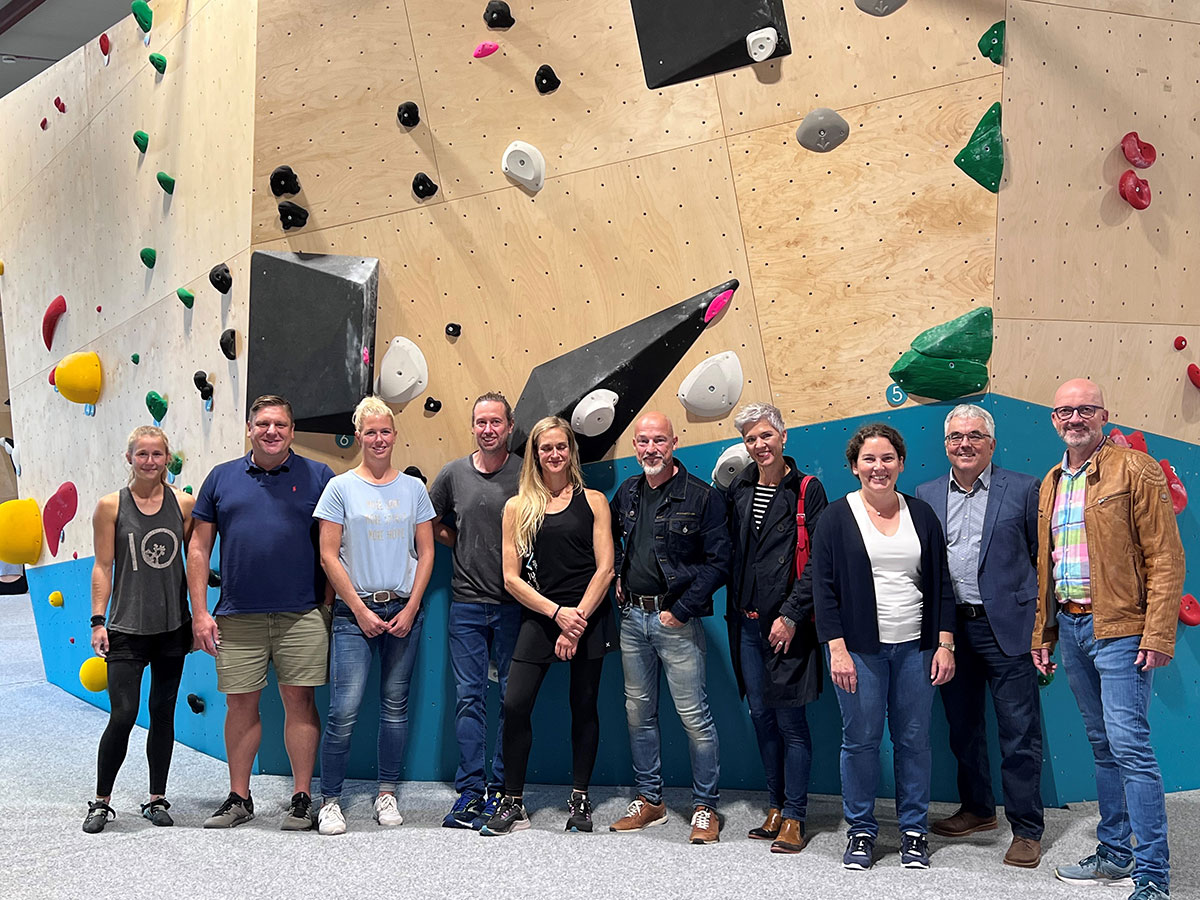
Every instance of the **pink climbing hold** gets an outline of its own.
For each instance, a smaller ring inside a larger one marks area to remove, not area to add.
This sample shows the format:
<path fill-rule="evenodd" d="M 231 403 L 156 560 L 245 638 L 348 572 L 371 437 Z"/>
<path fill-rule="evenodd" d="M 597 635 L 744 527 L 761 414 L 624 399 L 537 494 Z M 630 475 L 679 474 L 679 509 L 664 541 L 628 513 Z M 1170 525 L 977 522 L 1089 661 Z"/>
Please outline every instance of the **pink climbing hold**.
<path fill-rule="evenodd" d="M 1174 348 L 1178 351 L 1185 349 L 1187 345 L 1187 341 L 1185 337 L 1180 335 L 1175 338 L 1174 343 Z"/>
<path fill-rule="evenodd" d="M 498 43 L 490 41 L 483 41 L 475 49 L 473 53 L 474 58 L 484 58 L 496 52 L 499 48 Z"/>
<path fill-rule="evenodd" d="M 370 348 L 364 346 L 362 352 L 362 356 L 363 364 L 369 366 L 370 364 Z"/>
<path fill-rule="evenodd" d="M 1188 377 L 1192 384 L 1198 388 L 1200 388 L 1200 367 L 1193 363 L 1188 365 L 1187 373 Z"/>
<path fill-rule="evenodd" d="M 102 54 L 107 57 L 109 55 L 111 47 L 110 40 L 107 33 L 102 33 L 99 38 L 99 47 Z"/>
<path fill-rule="evenodd" d="M 1167 481 L 1175 514 L 1180 515 L 1187 505 L 1188 497 L 1186 488 L 1167 459 L 1159 460 L 1159 462 Z"/>
<path fill-rule="evenodd" d="M 48 546 L 52 556 L 56 556 L 61 535 L 65 526 L 73 519 L 77 512 L 78 498 L 76 486 L 71 482 L 64 482 L 47 502 L 43 511 L 44 527 Z"/>
<path fill-rule="evenodd" d="M 1130 164 L 1139 169 L 1148 168 L 1156 161 L 1156 150 L 1152 144 L 1142 141 L 1136 132 L 1129 132 L 1122 139 L 1121 144 L 1123 153 Z"/>
<path fill-rule="evenodd" d="M 728 304 L 732 298 L 734 291 L 731 289 L 723 292 L 715 297 L 710 303 L 704 315 L 704 321 L 706 324 L 719 315 Z"/>
<path fill-rule="evenodd" d="M 65 298 L 60 294 L 48 306 L 43 316 L 42 327 L 43 339 L 47 350 L 51 350 L 54 336 L 59 318 L 66 312 L 67 308 Z"/>

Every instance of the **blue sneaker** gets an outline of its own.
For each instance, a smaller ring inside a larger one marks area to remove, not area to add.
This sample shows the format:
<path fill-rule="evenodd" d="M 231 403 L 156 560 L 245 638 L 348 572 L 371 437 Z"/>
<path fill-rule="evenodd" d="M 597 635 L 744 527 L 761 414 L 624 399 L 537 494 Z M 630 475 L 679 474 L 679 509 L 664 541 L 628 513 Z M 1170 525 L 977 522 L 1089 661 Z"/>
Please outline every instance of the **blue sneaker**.
<path fill-rule="evenodd" d="M 478 832 L 497 812 L 503 799 L 503 794 L 497 791 L 488 794 L 482 806 L 481 812 L 472 822 L 470 827 Z"/>
<path fill-rule="evenodd" d="M 1144 878 L 1138 878 L 1135 882 L 1136 888 L 1130 896 L 1128 900 L 1169 900 L 1169 890 L 1160 887 L 1154 882 Z"/>
<path fill-rule="evenodd" d="M 865 833 L 854 833 L 849 835 L 847 847 L 844 853 L 842 865 L 844 869 L 855 870 L 868 870 L 873 864 L 873 856 L 875 844 L 875 839 L 872 835 Z"/>
<path fill-rule="evenodd" d="M 914 831 L 906 831 L 901 836 L 900 860 L 902 867 L 914 869 L 929 869 L 930 863 L 927 838 L 926 834 Z"/>
<path fill-rule="evenodd" d="M 442 826 L 452 828 L 467 828 L 478 827 L 473 824 L 480 814 L 484 807 L 483 799 L 477 794 L 465 790 L 458 797 L 450 812 L 444 818 Z"/>
<path fill-rule="evenodd" d="M 1056 867 L 1055 874 L 1058 879 L 1065 882 L 1078 885 L 1111 884 L 1121 882 L 1130 878 L 1134 867 L 1133 858 L 1123 865 L 1116 863 L 1102 847 L 1098 847 L 1097 852 L 1085 858 L 1075 865 Z"/>

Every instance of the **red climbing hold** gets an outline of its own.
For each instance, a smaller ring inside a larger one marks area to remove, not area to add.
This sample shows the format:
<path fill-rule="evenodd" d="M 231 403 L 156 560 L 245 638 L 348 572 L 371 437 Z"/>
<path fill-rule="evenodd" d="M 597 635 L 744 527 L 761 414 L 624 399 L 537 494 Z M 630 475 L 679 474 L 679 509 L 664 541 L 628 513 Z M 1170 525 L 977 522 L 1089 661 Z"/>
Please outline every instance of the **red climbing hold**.
<path fill-rule="evenodd" d="M 1187 340 L 1184 336 L 1180 335 L 1175 338 L 1174 342 L 1174 346 L 1177 351 L 1180 351 L 1186 348 L 1187 344 Z"/>
<path fill-rule="evenodd" d="M 66 111 L 65 103 L 62 101 L 61 97 L 55 97 L 54 104 L 57 110 L 61 113 L 65 113 Z"/>
<path fill-rule="evenodd" d="M 65 313 L 67 308 L 65 298 L 60 294 L 48 306 L 43 316 L 42 329 L 43 339 L 47 350 L 52 349 L 52 343 L 59 318 Z"/>
<path fill-rule="evenodd" d="M 1198 388 L 1200 388 L 1200 367 L 1193 363 L 1188 365 L 1187 373 L 1188 377 L 1192 384 Z"/>
<path fill-rule="evenodd" d="M 1200 625 L 1200 603 L 1192 594 L 1186 594 L 1181 599 L 1180 609 L 1178 619 L 1186 625 L 1193 626 Z"/>
<path fill-rule="evenodd" d="M 723 292 L 716 296 L 710 303 L 704 315 L 704 321 L 706 324 L 720 314 L 730 301 L 734 292 L 732 289 Z"/>
<path fill-rule="evenodd" d="M 475 49 L 473 53 L 474 58 L 483 58 L 489 56 L 494 53 L 499 49 L 498 43 L 490 41 L 483 41 Z"/>
<path fill-rule="evenodd" d="M 1153 145 L 1141 140 L 1136 132 L 1130 132 L 1122 138 L 1121 144 L 1123 152 L 1128 162 L 1136 168 L 1142 169 L 1150 167 L 1156 161 L 1156 150 Z"/>
<path fill-rule="evenodd" d="M 1188 500 L 1187 490 L 1171 465 L 1168 460 L 1164 459 L 1159 461 L 1169 487 L 1174 511 L 1177 516 L 1186 508 Z"/>
<path fill-rule="evenodd" d="M 56 367 L 55 367 L 50 370 L 48 377 L 49 384 L 53 386 L 55 385 Z"/>
<path fill-rule="evenodd" d="M 74 517 L 77 511 L 78 497 L 76 486 L 71 482 L 64 482 L 47 502 L 43 511 L 43 518 L 48 547 L 52 556 L 56 556 L 61 535 L 64 528 Z"/>
<path fill-rule="evenodd" d="M 1148 454 L 1148 449 L 1144 434 L 1140 431 L 1134 431 L 1129 434 L 1127 438 L 1128 442 L 1128 446 L 1134 449 Z"/>
<path fill-rule="evenodd" d="M 104 33 L 99 36 L 99 45 L 102 55 L 107 56 L 109 55 L 111 47 L 110 40 L 107 34 Z"/>
<path fill-rule="evenodd" d="M 1108 436 L 1110 441 L 1115 445 L 1128 448 L 1131 445 L 1126 437 L 1118 428 L 1114 427 L 1110 431 Z"/>
<path fill-rule="evenodd" d="M 96 308 L 96 312 L 99 313 L 102 311 L 102 306 L 98 305 Z"/>
<path fill-rule="evenodd" d="M 1148 207 L 1151 203 L 1151 194 L 1150 187 L 1147 181 L 1138 177 L 1133 169 L 1129 169 L 1120 177 L 1118 190 L 1121 197 L 1135 209 L 1142 210 Z"/>
<path fill-rule="evenodd" d="M 40 123 L 40 128 L 44 131 L 48 129 L 48 118 L 43 118 Z"/>

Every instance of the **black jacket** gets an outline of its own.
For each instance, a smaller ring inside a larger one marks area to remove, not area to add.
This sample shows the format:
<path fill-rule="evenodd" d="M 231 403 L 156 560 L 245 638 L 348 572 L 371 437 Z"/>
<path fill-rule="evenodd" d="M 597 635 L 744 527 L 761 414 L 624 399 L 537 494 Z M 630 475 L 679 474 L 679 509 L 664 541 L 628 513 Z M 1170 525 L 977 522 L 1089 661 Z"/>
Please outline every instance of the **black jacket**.
<path fill-rule="evenodd" d="M 731 656 L 741 694 L 745 696 L 745 682 L 742 674 L 740 644 L 743 627 L 758 628 L 768 664 L 768 705 L 774 707 L 801 706 L 815 700 L 821 691 L 823 672 L 819 646 L 813 624 L 811 560 L 799 579 L 795 574 L 798 495 L 804 473 L 798 471 L 794 459 L 784 457 L 789 470 L 768 507 L 760 531 L 754 528 L 752 505 L 759 469 L 753 462 L 734 479 L 727 491 L 729 526 L 733 544 L 733 562 L 727 600 L 727 611 Z M 828 500 L 821 482 L 813 477 L 805 492 L 805 519 L 811 544 Z M 777 654 L 767 640 L 774 619 L 784 614 L 798 624 L 787 654 Z M 744 606 L 759 612 L 759 619 L 748 619 L 741 613 Z"/>

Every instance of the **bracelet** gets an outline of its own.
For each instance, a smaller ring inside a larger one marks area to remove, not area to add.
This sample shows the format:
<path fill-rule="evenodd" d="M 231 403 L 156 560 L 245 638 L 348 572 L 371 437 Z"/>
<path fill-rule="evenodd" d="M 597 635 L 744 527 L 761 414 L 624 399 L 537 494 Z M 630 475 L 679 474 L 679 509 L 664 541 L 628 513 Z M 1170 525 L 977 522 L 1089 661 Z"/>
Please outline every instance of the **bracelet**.
<path fill-rule="evenodd" d="M 943 648 L 948 650 L 949 652 L 954 653 L 955 651 L 955 644 L 951 642 L 939 641 L 939 648 Z"/>
<path fill-rule="evenodd" d="M 556 621 L 558 613 L 561 611 L 561 604 L 558 604 L 555 611 L 552 615 L 552 621 Z"/>
<path fill-rule="evenodd" d="M 90 622 L 91 628 L 100 627 L 104 627 L 106 623 L 105 616 L 103 615 L 92 615 Z"/>

